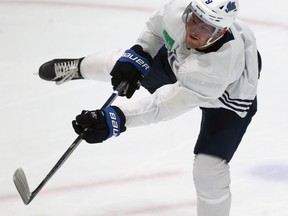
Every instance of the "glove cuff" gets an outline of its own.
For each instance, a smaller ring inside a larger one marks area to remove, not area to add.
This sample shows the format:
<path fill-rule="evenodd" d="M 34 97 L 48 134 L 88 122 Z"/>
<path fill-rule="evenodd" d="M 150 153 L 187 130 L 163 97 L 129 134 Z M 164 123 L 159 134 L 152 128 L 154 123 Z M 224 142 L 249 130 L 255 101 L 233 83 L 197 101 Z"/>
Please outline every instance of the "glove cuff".
<path fill-rule="evenodd" d="M 137 44 L 130 48 L 130 49 L 134 50 L 136 53 L 142 56 L 146 59 L 147 59 L 150 64 L 152 65 L 153 60 L 152 59 L 152 58 L 149 53 L 145 52 L 143 49 L 143 47 Z"/>
<path fill-rule="evenodd" d="M 113 136 L 119 136 L 122 131 L 123 133 L 126 129 L 125 125 L 126 121 L 125 115 L 124 114 L 118 107 L 114 106 L 109 106 L 111 107 L 106 108 L 103 110 L 105 114 L 107 124 L 109 129 L 109 133 L 107 137 L 107 139 Z"/>
<path fill-rule="evenodd" d="M 121 125 L 122 127 L 125 126 L 126 122 L 126 118 L 124 113 L 123 112 L 119 107 L 115 106 L 111 106 L 111 108 L 113 108 L 117 113 L 120 119 Z M 120 131 L 123 132 L 125 131 Z M 121 130 L 121 127 L 120 128 Z"/>
<path fill-rule="evenodd" d="M 142 47 L 139 45 L 135 45 L 130 49 L 126 50 L 122 57 L 117 61 L 122 62 L 127 62 L 133 65 L 145 76 L 148 74 L 151 69 L 152 58 L 151 57 L 148 53 L 144 52 Z"/>

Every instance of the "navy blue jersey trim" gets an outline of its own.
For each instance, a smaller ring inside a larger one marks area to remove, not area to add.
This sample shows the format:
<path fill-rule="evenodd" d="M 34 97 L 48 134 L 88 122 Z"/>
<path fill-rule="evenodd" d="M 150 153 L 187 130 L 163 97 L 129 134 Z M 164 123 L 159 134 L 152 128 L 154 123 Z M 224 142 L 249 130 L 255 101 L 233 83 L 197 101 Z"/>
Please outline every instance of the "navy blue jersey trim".
<path fill-rule="evenodd" d="M 252 104 L 253 100 L 243 99 L 232 99 L 227 91 L 224 92 L 224 93 L 219 99 L 224 105 L 232 109 L 233 110 L 240 112 L 247 112 Z"/>
<path fill-rule="evenodd" d="M 231 95 L 229 93 L 226 89 L 223 95 L 226 95 L 229 101 L 232 101 L 242 103 L 251 103 L 255 100 L 243 99 L 233 99 L 229 96 Z"/>

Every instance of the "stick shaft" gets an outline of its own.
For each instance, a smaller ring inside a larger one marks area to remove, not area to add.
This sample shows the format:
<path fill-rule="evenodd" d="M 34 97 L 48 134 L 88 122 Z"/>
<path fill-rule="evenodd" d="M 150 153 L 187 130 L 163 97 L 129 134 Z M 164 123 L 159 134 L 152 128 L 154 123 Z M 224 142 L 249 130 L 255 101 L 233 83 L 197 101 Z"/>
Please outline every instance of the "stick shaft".
<path fill-rule="evenodd" d="M 83 134 L 80 134 L 69 147 L 66 151 L 61 157 L 51 170 L 47 175 L 32 193 L 30 195 L 29 187 L 23 170 L 21 168 L 21 172 L 18 172 L 18 176 L 14 174 L 14 182 L 25 204 L 28 205 L 34 198 L 44 186 L 51 178 L 64 163 L 78 146 L 81 143 Z M 119 86 L 117 88 L 108 99 L 102 107 L 101 109 L 103 109 L 111 105 L 113 102 L 122 91 L 124 91 L 127 85 L 127 82 L 121 82 Z M 21 189 L 21 187 L 25 187 L 26 190 L 19 190 L 19 184 Z M 25 179 L 25 181 L 22 180 Z"/>

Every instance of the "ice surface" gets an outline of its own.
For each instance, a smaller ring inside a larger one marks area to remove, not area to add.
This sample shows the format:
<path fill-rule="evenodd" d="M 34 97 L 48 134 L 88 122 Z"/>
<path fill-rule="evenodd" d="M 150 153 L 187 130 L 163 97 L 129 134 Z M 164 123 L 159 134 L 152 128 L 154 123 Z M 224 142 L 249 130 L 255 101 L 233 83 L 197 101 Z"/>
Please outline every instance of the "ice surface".
<path fill-rule="evenodd" d="M 166 1 L 154 0 L 125 0 L 121 1 L 111 0 L 72 0 L 60 0 L 6 1 L 0 0 L 0 121 L 1 146 L 0 157 L 0 214 L 7 216 L 132 216 L 196 216 L 195 204 L 196 200 L 192 177 L 193 147 L 199 131 L 200 111 L 196 109 L 174 120 L 149 126 L 130 129 L 119 137 L 108 141 L 100 145 L 89 145 L 83 142 L 31 203 L 26 207 L 17 192 L 12 179 L 14 171 L 20 167 L 24 168 L 31 191 L 38 185 L 70 145 L 76 137 L 71 126 L 72 119 L 84 109 L 93 109 L 101 107 L 111 93 L 111 85 L 103 83 L 90 81 L 75 81 L 59 86 L 41 80 L 34 74 L 42 63 L 53 58 L 66 57 L 81 57 L 95 52 L 100 49 L 119 47 L 127 48 L 133 45 L 144 24 L 151 12 Z M 231 216 L 255 215 L 264 216 L 287 216 L 288 192 L 288 147 L 287 104 L 288 80 L 287 66 L 288 32 L 287 1 L 282 0 L 270 1 L 266 0 L 258 1 L 241 1 L 239 18 L 248 23 L 255 33 L 263 61 L 263 69 L 259 86 L 259 110 L 231 164 L 233 201 Z M 148 94 L 144 91 L 139 91 L 136 96 L 141 97 Z M 123 99 L 118 98 L 115 103 L 121 103 Z"/>

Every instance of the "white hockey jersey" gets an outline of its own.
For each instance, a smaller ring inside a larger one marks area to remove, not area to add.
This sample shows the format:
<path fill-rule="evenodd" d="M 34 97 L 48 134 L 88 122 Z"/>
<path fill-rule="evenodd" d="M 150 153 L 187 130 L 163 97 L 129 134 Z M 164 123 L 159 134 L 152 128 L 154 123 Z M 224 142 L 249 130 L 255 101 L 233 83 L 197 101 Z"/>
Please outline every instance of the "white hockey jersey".
<path fill-rule="evenodd" d="M 147 22 L 143 31 L 137 41 L 153 58 L 164 44 L 168 50 L 169 62 L 171 67 L 177 79 L 176 83 L 163 86 L 157 90 L 154 94 L 138 101 L 133 100 L 120 107 L 125 112 L 128 127 L 133 126 L 144 125 L 170 119 L 178 116 L 196 107 L 220 108 L 220 107 L 232 110 L 242 117 L 246 115 L 252 102 L 256 95 L 258 76 L 258 72 L 257 49 L 254 35 L 246 25 L 237 21 L 232 25 L 229 31 L 229 39 L 216 50 L 205 52 L 198 51 L 193 49 L 187 49 L 184 39 L 185 33 L 185 25 L 181 18 L 183 12 L 191 0 L 172 0 L 162 8 L 153 13 Z"/>

